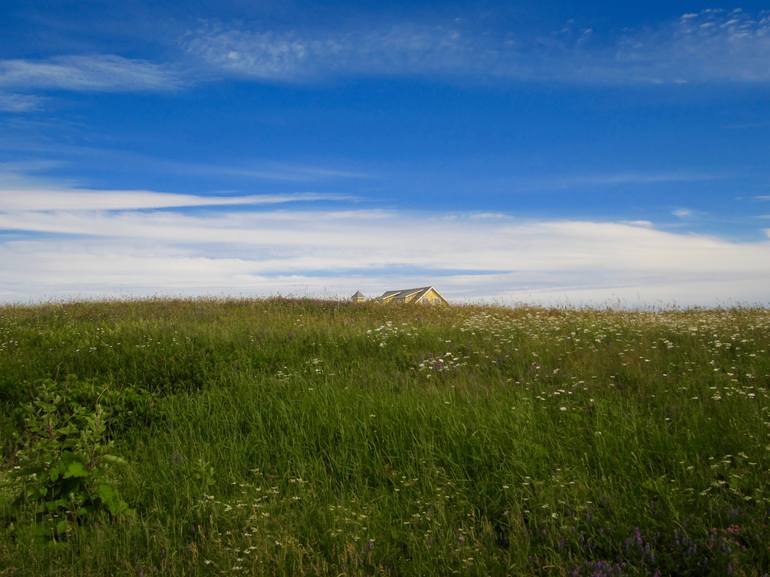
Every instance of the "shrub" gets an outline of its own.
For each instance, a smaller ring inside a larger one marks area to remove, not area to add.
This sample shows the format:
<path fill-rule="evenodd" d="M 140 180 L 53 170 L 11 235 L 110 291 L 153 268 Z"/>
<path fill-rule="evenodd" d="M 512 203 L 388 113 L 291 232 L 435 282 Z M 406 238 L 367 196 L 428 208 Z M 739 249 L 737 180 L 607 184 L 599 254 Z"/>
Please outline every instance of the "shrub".
<path fill-rule="evenodd" d="M 104 391 L 96 396 L 86 394 L 88 390 L 94 391 L 93 385 L 68 379 L 64 384 L 51 381 L 44 381 L 37 387 L 34 400 L 20 406 L 20 415 L 24 424 L 11 477 L 16 507 L 30 506 L 41 524 L 40 530 L 47 535 L 61 537 L 68 531 L 73 523 L 81 523 L 103 512 L 115 517 L 130 512 L 129 506 L 121 497 L 117 488 L 115 469 L 126 466 L 126 461 L 115 453 L 113 440 L 109 432 L 121 420 L 112 418 L 113 413 L 101 401 L 103 397 L 114 406 L 125 407 L 138 399 L 134 391 L 124 394 Z"/>

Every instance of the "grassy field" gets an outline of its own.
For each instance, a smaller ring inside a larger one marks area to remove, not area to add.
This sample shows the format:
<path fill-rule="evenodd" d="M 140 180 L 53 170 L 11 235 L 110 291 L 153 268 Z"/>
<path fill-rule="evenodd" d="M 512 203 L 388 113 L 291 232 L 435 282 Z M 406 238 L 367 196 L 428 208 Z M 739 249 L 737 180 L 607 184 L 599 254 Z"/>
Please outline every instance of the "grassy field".
<path fill-rule="evenodd" d="M 750 309 L 630 312 L 461 307 L 429 308 L 276 299 L 229 301 L 160 300 L 0 308 L 0 576 L 363 575 L 520 575 L 589 576 L 644 575 L 766 575 L 770 569 L 770 310 Z"/>

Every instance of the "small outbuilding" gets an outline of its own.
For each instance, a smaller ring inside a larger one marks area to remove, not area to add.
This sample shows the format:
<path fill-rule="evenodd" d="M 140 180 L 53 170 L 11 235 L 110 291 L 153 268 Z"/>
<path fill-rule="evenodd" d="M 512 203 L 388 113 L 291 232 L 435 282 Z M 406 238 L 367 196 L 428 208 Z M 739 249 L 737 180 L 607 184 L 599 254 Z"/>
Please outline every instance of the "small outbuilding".
<path fill-rule="evenodd" d="M 366 301 L 365 297 L 361 291 L 356 291 L 356 293 L 351 296 L 350 300 L 355 303 L 360 303 Z"/>
<path fill-rule="evenodd" d="M 418 288 L 387 291 L 377 299 L 379 302 L 386 303 L 420 304 L 439 305 L 449 305 L 448 301 L 432 286 Z"/>

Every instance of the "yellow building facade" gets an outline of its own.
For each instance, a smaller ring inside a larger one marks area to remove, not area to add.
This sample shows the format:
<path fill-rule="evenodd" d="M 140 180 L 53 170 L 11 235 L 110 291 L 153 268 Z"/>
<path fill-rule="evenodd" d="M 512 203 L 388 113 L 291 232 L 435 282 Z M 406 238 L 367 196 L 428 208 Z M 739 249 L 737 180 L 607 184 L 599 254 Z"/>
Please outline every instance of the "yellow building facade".
<path fill-rule="evenodd" d="M 448 302 L 433 286 L 410 289 L 403 289 L 391 291 L 387 291 L 377 299 L 379 302 L 388 303 L 420 304 L 437 305 L 448 305 Z"/>

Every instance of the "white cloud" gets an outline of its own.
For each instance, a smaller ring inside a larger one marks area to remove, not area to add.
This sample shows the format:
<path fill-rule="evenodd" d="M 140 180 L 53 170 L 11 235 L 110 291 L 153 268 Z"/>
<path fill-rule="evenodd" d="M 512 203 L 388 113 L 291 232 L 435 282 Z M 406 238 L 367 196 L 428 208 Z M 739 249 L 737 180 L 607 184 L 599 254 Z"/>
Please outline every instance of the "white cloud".
<path fill-rule="evenodd" d="M 164 91 L 178 89 L 185 85 L 182 75 L 169 66 L 142 60 L 125 58 L 118 55 L 98 55 L 60 56 L 41 60 L 23 59 L 12 59 L 0 60 L 0 87 L 24 91 L 46 89 L 74 91 L 116 92 L 129 91 Z"/>
<path fill-rule="evenodd" d="M 518 190 L 566 190 L 580 188 L 588 188 L 650 185 L 701 182 L 706 182 L 728 178 L 727 174 L 699 171 L 684 171 L 628 170 L 622 171 L 601 173 L 554 175 L 536 178 L 507 179 L 507 183 Z"/>
<path fill-rule="evenodd" d="M 0 112 L 12 112 L 16 113 L 23 112 L 29 112 L 39 110 L 42 106 L 44 99 L 38 96 L 25 94 L 8 93 L 0 92 Z"/>
<path fill-rule="evenodd" d="M 308 202 L 353 201 L 357 198 L 346 194 L 307 192 L 273 194 L 235 195 L 231 194 L 207 195 L 181 194 L 146 190 L 93 189 L 81 186 L 76 182 L 56 181 L 44 174 L 67 164 L 54 160 L 32 160 L 12 162 L 0 162 L 0 213 L 12 214 L 28 211 L 108 211 L 194 207 L 209 207 L 271 205 Z M 263 175 L 263 179 L 288 180 L 301 180 L 305 178 L 328 178 L 347 176 L 351 178 L 353 174 L 321 168 L 283 166 L 279 168 L 273 167 L 270 174 Z M 171 164 L 180 169 L 187 164 L 175 165 Z M 189 172 L 194 172 L 191 164 Z M 164 161 L 155 161 L 160 165 Z"/>
<path fill-rule="evenodd" d="M 246 205 L 270 205 L 297 202 L 351 200 L 351 196 L 319 193 L 271 194 L 240 196 L 203 196 L 136 190 L 105 190 L 20 188 L 0 188 L 0 220 L 10 214 L 23 214 L 23 211 L 98 211 L 121 210 L 152 209 L 182 207 L 204 207 Z"/>
<path fill-rule="evenodd" d="M 419 26 L 405 23 L 387 28 L 305 34 L 229 27 L 216 23 L 210 23 L 184 36 L 183 44 L 188 53 L 194 55 L 213 68 L 231 74 L 266 80 L 290 81 L 315 79 L 326 76 L 410 74 L 437 72 L 451 73 L 472 70 L 472 59 L 476 54 L 473 46 L 461 38 L 457 30 L 441 26 Z"/>
<path fill-rule="evenodd" d="M 681 209 L 676 209 L 672 211 L 672 215 L 676 217 L 681 219 L 685 219 L 693 216 L 693 211 L 689 209 L 685 208 L 679 208 Z"/>
<path fill-rule="evenodd" d="M 7 210 L 0 213 L 0 230 L 38 233 L 0 244 L 0 300 L 73 296 L 106 296 L 168 294 L 279 294 L 344 295 L 360 288 L 370 295 L 394 286 L 433 283 L 452 298 L 542 302 L 602 303 L 621 297 L 629 305 L 677 302 L 681 304 L 721 304 L 731 302 L 768 302 L 766 286 L 770 285 L 770 242 L 737 243 L 702 235 L 667 233 L 645 224 L 560 220 L 521 220 L 498 214 L 493 219 L 461 214 L 422 214 L 393 211 L 268 210 L 231 212 L 222 209 L 202 216 L 170 211 L 136 212 Z M 56 232 L 55 239 L 37 236 Z"/>
<path fill-rule="evenodd" d="M 244 159 L 240 163 L 222 164 L 189 161 L 185 162 L 160 159 L 139 154 L 117 151 L 91 150 L 92 155 L 125 159 L 135 166 L 148 167 L 165 172 L 189 175 L 214 176 L 226 178 L 288 182 L 312 182 L 343 179 L 365 179 L 370 177 L 367 173 L 348 169 L 292 163 L 273 162 L 259 159 Z"/>
<path fill-rule="evenodd" d="M 755 17 L 740 10 L 726 11 L 710 9 L 696 14 L 686 14 L 675 23 L 652 30 L 643 31 L 630 35 L 619 44 L 614 54 L 614 61 L 626 70 L 630 79 L 651 83 L 697 83 L 722 82 L 767 83 L 770 79 L 770 68 L 766 65 L 770 55 L 770 14 L 762 13 Z M 611 66 L 606 69 L 611 81 L 614 74 L 620 72 Z"/>
<path fill-rule="evenodd" d="M 762 13 L 756 16 L 740 11 L 705 10 L 649 29 L 626 30 L 610 42 L 593 41 L 591 29 L 571 30 L 568 26 L 558 34 L 542 37 L 487 34 L 465 29 L 458 23 L 451 26 L 403 24 L 382 28 L 304 32 L 294 31 L 283 32 L 216 23 L 209 23 L 187 34 L 182 43 L 186 51 L 212 69 L 221 73 L 269 81 L 290 82 L 315 80 L 320 78 L 369 75 L 436 75 L 508 79 L 516 81 L 559 82 L 579 84 L 671 84 L 732 82 L 749 83 L 770 83 L 770 14 Z"/>
<path fill-rule="evenodd" d="M 620 222 L 620 224 L 627 224 L 632 226 L 636 226 L 648 228 L 654 228 L 654 224 L 648 220 L 625 220 Z"/>

